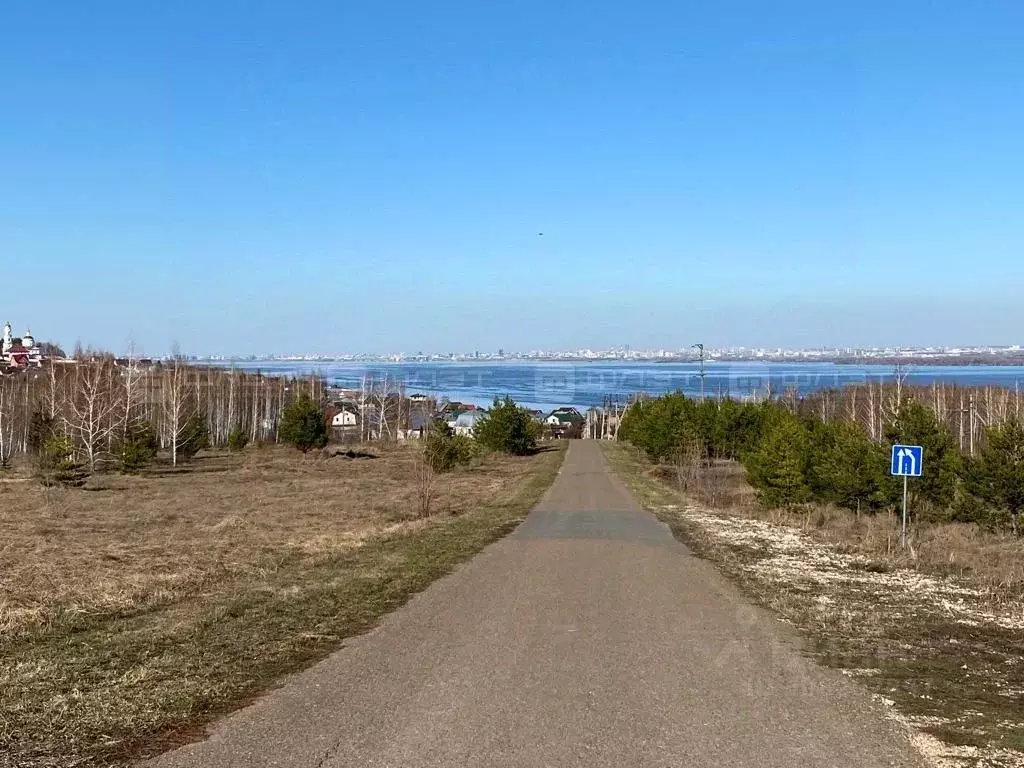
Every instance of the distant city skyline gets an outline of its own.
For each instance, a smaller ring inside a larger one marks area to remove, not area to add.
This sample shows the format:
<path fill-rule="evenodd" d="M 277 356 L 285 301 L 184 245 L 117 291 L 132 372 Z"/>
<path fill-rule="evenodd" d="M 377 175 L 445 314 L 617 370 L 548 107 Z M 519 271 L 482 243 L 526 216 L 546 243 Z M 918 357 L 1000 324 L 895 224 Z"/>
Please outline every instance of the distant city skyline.
<path fill-rule="evenodd" d="M 131 339 L 150 354 L 166 354 L 174 343 L 195 354 L 537 348 L 567 349 L 625 343 L 659 349 L 689 338 L 717 346 L 1014 344 L 1024 337 L 1024 156 L 1019 147 L 1024 125 L 1024 3 L 1006 0 L 983 3 L 885 2 L 653 2 L 388 3 L 140 3 L 112 0 L 101 4 L 10 4 L 0 56 L 3 128 L 0 132 L 0 248 L 8 275 L 0 315 L 46 340 L 124 350 Z"/>
<path fill-rule="evenodd" d="M 292 339 L 280 347 L 253 344 L 239 349 L 189 346 L 177 340 L 165 345 L 145 345 L 133 334 L 128 334 L 121 343 L 105 343 L 83 334 L 70 341 L 44 333 L 35 337 L 38 342 L 53 343 L 70 353 L 77 347 L 107 351 L 120 355 L 132 350 L 137 354 L 153 357 L 166 357 L 175 352 L 191 357 L 209 359 L 223 358 L 340 359 L 371 358 L 375 359 L 428 357 L 432 359 L 481 357 L 485 359 L 500 357 L 585 357 L 589 354 L 596 358 L 633 357 L 697 357 L 696 342 L 689 339 L 667 344 L 615 343 L 577 346 L 533 345 L 519 347 L 509 344 L 466 346 L 457 344 L 448 346 L 434 345 L 415 346 L 399 344 L 391 348 L 368 349 L 357 344 L 326 346 L 311 348 Z M 832 356 L 874 353 L 925 352 L 964 354 L 979 352 L 1014 351 L 1022 349 L 1022 344 L 1008 341 L 999 343 L 935 343 L 929 344 L 895 343 L 860 344 L 834 343 L 802 344 L 704 343 L 707 356 L 742 353 L 751 355 L 786 354 L 812 355 L 822 352 Z M 20 335 L 16 329 L 13 334 L 16 338 Z M 702 335 L 691 339 L 706 339 Z"/>
<path fill-rule="evenodd" d="M 394 352 L 385 354 L 340 352 L 329 354 L 270 353 L 262 355 L 196 355 L 191 357 L 203 360 L 258 360 L 301 361 L 454 362 L 536 360 L 652 360 L 664 359 L 697 361 L 702 358 L 709 362 L 720 360 L 794 359 L 821 360 L 846 358 L 868 360 L 873 359 L 926 359 L 991 358 L 995 360 L 1018 359 L 1024 364 L 1024 349 L 1021 345 L 999 346 L 982 345 L 947 347 L 936 346 L 920 347 L 829 347 L 797 348 L 705 347 L 702 353 L 692 347 L 645 349 L 625 345 L 593 349 L 587 348 L 568 350 L 547 349 L 521 350 L 479 350 L 442 353 L 422 351 L 410 352 Z"/>

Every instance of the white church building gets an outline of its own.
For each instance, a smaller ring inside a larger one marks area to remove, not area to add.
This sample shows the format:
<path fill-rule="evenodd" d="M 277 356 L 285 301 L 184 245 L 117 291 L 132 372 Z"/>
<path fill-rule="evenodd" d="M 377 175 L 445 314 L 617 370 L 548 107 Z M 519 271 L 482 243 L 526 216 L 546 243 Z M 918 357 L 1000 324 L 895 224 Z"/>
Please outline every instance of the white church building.
<path fill-rule="evenodd" d="M 20 368 L 32 365 L 39 366 L 42 361 L 41 351 L 29 329 L 19 339 L 13 336 L 11 323 L 8 321 L 3 328 L 2 339 L 0 339 L 0 362 L 12 368 Z"/>

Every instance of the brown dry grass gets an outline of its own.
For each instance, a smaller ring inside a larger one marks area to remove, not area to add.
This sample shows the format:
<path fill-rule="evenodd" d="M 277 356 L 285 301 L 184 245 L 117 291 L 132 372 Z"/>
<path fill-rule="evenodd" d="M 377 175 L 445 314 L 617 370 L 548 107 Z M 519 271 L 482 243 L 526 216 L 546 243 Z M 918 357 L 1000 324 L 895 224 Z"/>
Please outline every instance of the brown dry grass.
<path fill-rule="evenodd" d="M 519 522 L 556 474 L 562 451 L 556 449 L 526 458 L 491 456 L 438 479 L 432 517 L 421 519 L 417 495 L 415 446 L 374 446 L 374 458 L 302 456 L 291 450 L 271 448 L 202 458 L 183 470 L 158 469 L 139 476 L 104 476 L 92 479 L 85 489 L 44 489 L 33 483 L 4 483 L 0 496 L 0 766 L 115 765 L 191 732 L 192 728 L 271 683 L 276 676 L 323 656 L 349 634 L 367 629 L 381 615 Z"/>

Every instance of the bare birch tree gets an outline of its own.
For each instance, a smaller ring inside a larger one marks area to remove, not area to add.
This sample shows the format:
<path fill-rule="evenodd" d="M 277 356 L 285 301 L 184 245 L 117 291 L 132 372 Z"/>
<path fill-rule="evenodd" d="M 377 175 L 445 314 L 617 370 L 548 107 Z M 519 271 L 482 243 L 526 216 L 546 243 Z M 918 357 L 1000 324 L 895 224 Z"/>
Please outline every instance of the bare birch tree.
<path fill-rule="evenodd" d="M 195 400 L 191 392 L 188 367 L 178 354 L 174 354 L 169 370 L 163 377 L 163 389 L 161 402 L 163 414 L 163 425 L 167 443 L 171 450 L 172 465 L 177 466 L 179 453 L 189 420 L 195 413 Z"/>
<path fill-rule="evenodd" d="M 7 468 L 14 451 L 14 385 L 12 377 L 0 375 L 0 468 Z"/>
<path fill-rule="evenodd" d="M 127 439 L 131 429 L 139 419 L 140 402 L 142 394 L 143 376 L 134 342 L 129 347 L 126 363 L 120 378 L 122 389 L 122 410 L 120 428 L 120 439 L 123 441 Z"/>
<path fill-rule="evenodd" d="M 74 392 L 66 401 L 66 406 L 62 418 L 68 433 L 73 438 L 76 449 L 82 453 L 90 470 L 94 472 L 105 446 L 109 446 L 111 435 L 115 427 L 113 416 L 120 411 L 120 394 L 111 385 L 110 367 L 115 364 L 111 358 L 97 358 L 87 362 L 81 362 L 75 366 Z"/>

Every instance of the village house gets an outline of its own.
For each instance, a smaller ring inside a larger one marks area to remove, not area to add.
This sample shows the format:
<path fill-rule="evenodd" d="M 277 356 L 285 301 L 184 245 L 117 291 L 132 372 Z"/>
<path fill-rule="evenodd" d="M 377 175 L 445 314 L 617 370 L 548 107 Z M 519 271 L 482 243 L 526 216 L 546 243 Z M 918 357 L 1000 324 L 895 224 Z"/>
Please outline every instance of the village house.
<path fill-rule="evenodd" d="M 478 409 L 464 412 L 452 418 L 450 416 L 446 422 L 456 435 L 464 435 L 471 436 L 476 426 L 486 415 L 485 411 Z"/>
<path fill-rule="evenodd" d="M 570 407 L 561 407 L 552 411 L 544 420 L 545 424 L 556 427 L 563 426 L 565 427 L 584 422 L 585 418 L 576 408 Z"/>
<path fill-rule="evenodd" d="M 576 408 L 571 407 L 561 407 L 552 411 L 543 421 L 548 433 L 551 437 L 580 437 L 585 418 Z"/>
<path fill-rule="evenodd" d="M 337 429 L 345 429 L 350 428 L 354 429 L 358 423 L 356 414 L 346 410 L 340 410 L 332 416 L 331 421 L 332 428 Z"/>

